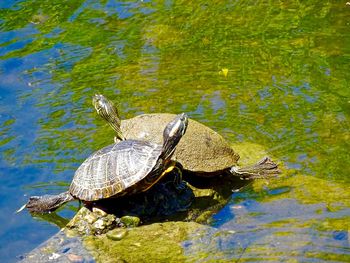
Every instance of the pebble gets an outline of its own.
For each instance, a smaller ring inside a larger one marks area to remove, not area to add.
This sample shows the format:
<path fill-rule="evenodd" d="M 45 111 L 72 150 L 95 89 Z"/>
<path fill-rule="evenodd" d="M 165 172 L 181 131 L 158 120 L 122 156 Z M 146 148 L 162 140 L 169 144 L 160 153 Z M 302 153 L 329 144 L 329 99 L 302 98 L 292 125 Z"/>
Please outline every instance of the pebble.
<path fill-rule="evenodd" d="M 74 254 L 68 254 L 67 257 L 70 262 L 77 263 L 82 263 L 84 262 L 84 258 L 81 256 Z"/>
<path fill-rule="evenodd" d="M 141 247 L 142 244 L 138 242 L 131 244 L 136 247 Z"/>
<path fill-rule="evenodd" d="M 126 236 L 128 232 L 127 229 L 123 228 L 117 228 L 119 229 L 115 229 L 108 232 L 107 233 L 106 235 L 107 237 L 108 238 L 115 241 L 118 241 L 122 239 Z"/>
<path fill-rule="evenodd" d="M 84 217 L 84 218 L 86 221 L 87 222 L 90 224 L 93 224 L 97 219 L 97 217 L 91 214 L 89 214 Z"/>
<path fill-rule="evenodd" d="M 92 212 L 96 215 L 100 217 L 103 217 L 107 215 L 108 214 L 104 211 L 98 208 L 94 207 L 92 208 Z"/>
<path fill-rule="evenodd" d="M 58 259 L 61 255 L 56 253 L 52 253 L 52 254 L 53 255 L 49 256 L 49 260 L 54 260 Z"/>
<path fill-rule="evenodd" d="M 122 222 L 125 226 L 130 227 L 136 227 L 140 225 L 140 218 L 133 216 L 122 216 L 124 217 L 120 218 L 121 224 Z"/>
<path fill-rule="evenodd" d="M 99 229 L 104 229 L 105 227 L 105 223 L 103 219 L 98 219 L 93 225 L 94 228 Z"/>

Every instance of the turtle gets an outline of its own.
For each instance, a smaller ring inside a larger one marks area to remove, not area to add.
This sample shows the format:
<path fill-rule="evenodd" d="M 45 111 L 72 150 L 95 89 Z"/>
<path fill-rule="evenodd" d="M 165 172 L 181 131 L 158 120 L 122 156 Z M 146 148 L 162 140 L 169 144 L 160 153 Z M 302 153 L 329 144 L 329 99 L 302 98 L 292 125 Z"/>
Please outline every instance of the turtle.
<path fill-rule="evenodd" d="M 278 175 L 280 172 L 276 163 L 266 156 L 255 164 L 243 167 L 239 167 L 237 163 L 240 157 L 222 136 L 210 128 L 199 122 L 189 118 L 188 128 L 186 133 L 177 146 L 172 158 L 182 165 L 184 173 L 193 174 L 191 176 L 212 178 L 218 175 L 227 174 L 238 176 L 242 179 L 250 180 L 258 178 L 266 178 Z M 126 139 L 138 139 L 151 141 L 158 144 L 161 139 L 161 131 L 168 121 L 173 118 L 176 114 L 166 113 L 162 113 L 142 114 L 126 120 L 121 120 L 117 109 L 113 102 L 101 94 L 95 94 L 92 100 L 95 108 L 99 116 L 106 120 L 116 133 L 115 141 L 122 141 Z"/>
<path fill-rule="evenodd" d="M 131 139 L 112 144 L 97 151 L 85 160 L 76 171 L 68 191 L 62 193 L 57 195 L 47 195 L 30 197 L 28 202 L 21 208 L 17 211 L 20 211 L 26 208 L 31 212 L 38 213 L 44 213 L 53 211 L 66 202 L 76 199 L 83 201 L 86 204 L 91 204 L 96 201 L 113 197 L 117 197 L 144 192 L 151 188 L 156 183 L 166 174 L 170 173 L 175 168 L 180 169 L 176 162 L 170 159 L 178 143 L 186 131 L 188 123 L 187 114 L 183 113 L 176 116 L 167 124 L 163 131 L 163 144 L 158 144 L 148 141 Z M 181 189 L 181 178 L 177 179 L 179 189 Z M 181 176 L 181 172 L 175 174 Z"/>

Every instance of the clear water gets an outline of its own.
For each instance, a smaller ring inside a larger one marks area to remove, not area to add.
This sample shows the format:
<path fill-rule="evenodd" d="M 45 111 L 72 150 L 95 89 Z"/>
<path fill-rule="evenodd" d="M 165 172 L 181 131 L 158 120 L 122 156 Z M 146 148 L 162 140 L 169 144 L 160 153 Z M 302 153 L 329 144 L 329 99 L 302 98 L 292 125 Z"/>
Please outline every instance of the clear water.
<path fill-rule="evenodd" d="M 203 260 L 212 258 L 239 258 L 243 261 L 273 260 L 330 261 L 350 261 L 349 235 L 350 221 L 350 128 L 350 6 L 344 1 L 218 1 L 214 3 L 202 1 L 88 1 L 78 0 L 28 1 L 4 0 L 0 4 L 0 257 L 6 262 L 16 261 L 16 256 L 30 250 L 57 231 L 56 224 L 64 225 L 65 219 L 73 215 L 77 204 L 68 205 L 56 214 L 43 218 L 34 218 L 28 213 L 13 213 L 32 195 L 61 192 L 66 189 L 76 168 L 91 152 L 111 142 L 112 132 L 95 114 L 91 105 L 91 96 L 99 91 L 118 103 L 123 119 L 145 112 L 187 112 L 191 117 L 212 127 L 234 143 L 258 143 L 287 168 L 283 176 L 279 179 L 250 186 L 232 197 L 232 201 L 214 217 L 217 230 L 210 245 L 203 247 L 193 239 L 185 248 L 192 253 L 203 253 Z M 238 233 L 227 239 L 227 231 Z"/>

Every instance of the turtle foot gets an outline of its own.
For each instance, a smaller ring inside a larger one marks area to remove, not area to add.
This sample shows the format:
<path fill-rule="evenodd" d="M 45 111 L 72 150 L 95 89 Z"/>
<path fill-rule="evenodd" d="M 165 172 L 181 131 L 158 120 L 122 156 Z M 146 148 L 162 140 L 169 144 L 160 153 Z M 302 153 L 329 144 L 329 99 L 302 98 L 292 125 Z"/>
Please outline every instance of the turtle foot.
<path fill-rule="evenodd" d="M 278 165 L 274 162 L 268 157 L 265 157 L 257 163 L 253 165 L 243 167 L 239 167 L 235 166 L 230 169 L 230 172 L 235 175 L 240 177 L 245 180 L 262 179 L 272 177 L 274 177 L 281 173 L 279 169 L 278 170 Z"/>

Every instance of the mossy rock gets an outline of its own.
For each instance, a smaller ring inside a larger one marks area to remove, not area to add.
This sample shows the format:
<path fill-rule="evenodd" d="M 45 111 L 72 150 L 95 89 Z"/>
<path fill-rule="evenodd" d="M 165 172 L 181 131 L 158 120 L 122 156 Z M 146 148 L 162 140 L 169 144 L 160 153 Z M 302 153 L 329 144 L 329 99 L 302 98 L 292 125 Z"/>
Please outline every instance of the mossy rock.
<path fill-rule="evenodd" d="M 66 229 L 67 235 L 71 236 L 78 235 L 96 235 L 105 233 L 110 230 L 115 228 L 116 226 L 120 225 L 120 219 L 116 217 L 116 216 L 112 214 L 108 214 L 101 210 L 96 208 L 90 210 L 86 207 L 82 207 L 69 223 L 66 225 Z"/>
<path fill-rule="evenodd" d="M 135 228 L 128 229 L 127 235 L 118 241 L 112 240 L 105 235 L 97 236 L 91 236 L 84 238 L 83 244 L 98 262 L 184 262 L 186 258 L 184 254 L 182 243 L 188 239 L 193 233 L 208 228 L 202 225 L 192 222 L 166 222 L 162 223 L 156 223 Z"/>

